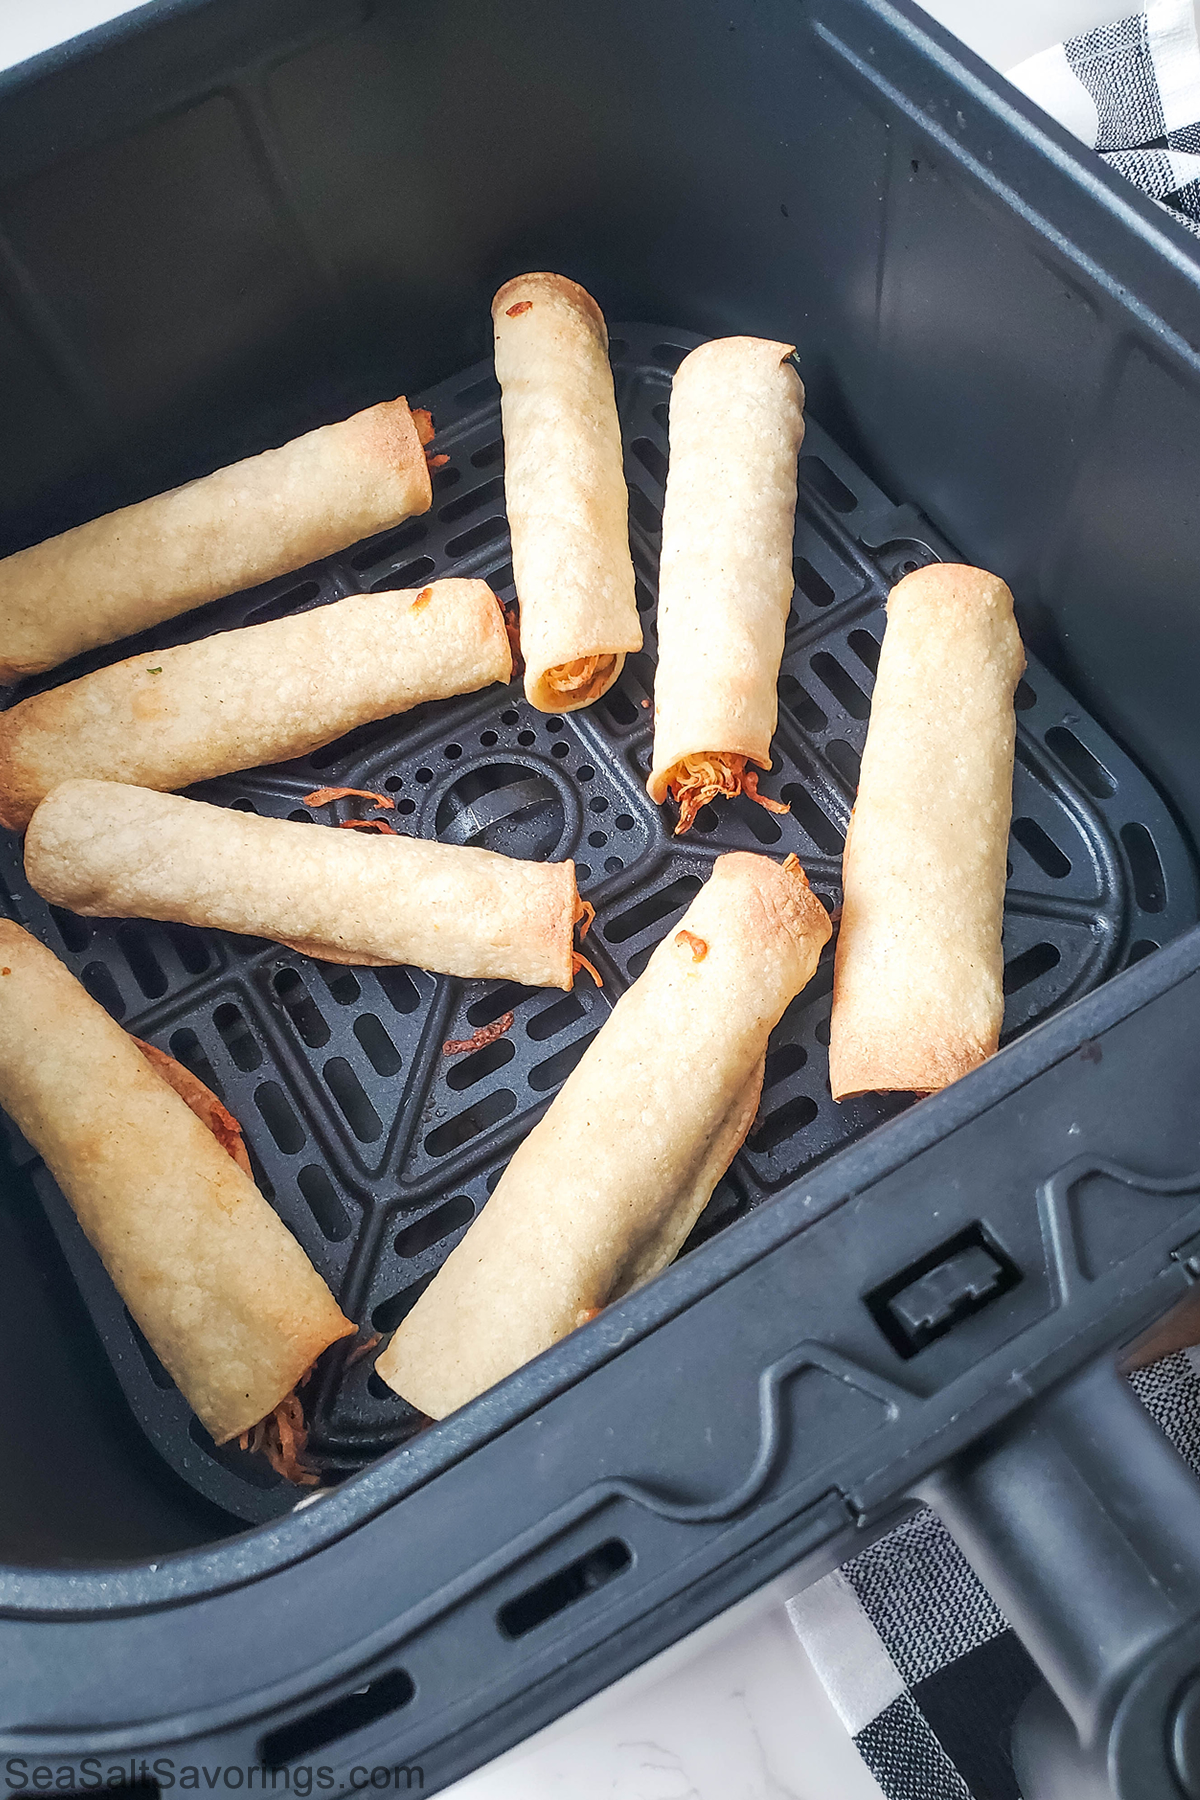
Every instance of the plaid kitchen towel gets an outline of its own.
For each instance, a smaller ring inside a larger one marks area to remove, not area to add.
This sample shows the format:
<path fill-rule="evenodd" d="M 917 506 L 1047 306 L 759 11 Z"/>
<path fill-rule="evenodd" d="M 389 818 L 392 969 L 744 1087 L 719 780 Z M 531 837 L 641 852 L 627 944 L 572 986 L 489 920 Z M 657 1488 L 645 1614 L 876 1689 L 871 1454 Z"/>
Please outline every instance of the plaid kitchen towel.
<path fill-rule="evenodd" d="M 791 1620 L 837 1711 L 887 1800 L 1021 1800 L 1010 1758 L 1011 1728 L 1017 1712 L 1039 1676 L 1009 1625 L 935 1514 L 922 1508 L 885 1537 L 788 1603 Z M 1140 1398 L 1196 1473 L 1200 1475 L 1200 1348 L 1176 1352 L 1128 1376 Z"/>
<path fill-rule="evenodd" d="M 1007 72 L 1009 80 L 1188 228 L 1200 236 L 1200 45 L 1192 0 L 1152 0 L 1144 11 L 1083 33 L 1034 56 Z"/>

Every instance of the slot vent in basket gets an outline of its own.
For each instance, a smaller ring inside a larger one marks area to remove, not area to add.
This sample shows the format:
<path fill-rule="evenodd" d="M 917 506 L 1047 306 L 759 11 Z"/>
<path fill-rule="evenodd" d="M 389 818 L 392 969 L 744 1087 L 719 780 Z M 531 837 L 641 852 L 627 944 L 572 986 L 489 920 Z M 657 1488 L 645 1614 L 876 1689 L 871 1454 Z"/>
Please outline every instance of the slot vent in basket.
<path fill-rule="evenodd" d="M 527 706 L 519 682 L 364 725 L 299 762 L 206 784 L 204 798 L 268 817 L 306 817 L 309 831 L 334 829 L 335 810 L 302 807 L 311 788 L 344 785 L 389 795 L 400 831 L 532 858 L 570 859 L 598 917 L 583 947 L 605 976 L 599 995 L 585 973 L 570 994 L 502 981 L 456 981 L 401 967 L 354 967 L 314 961 L 262 940 L 48 910 L 27 889 L 17 841 L 0 842 L 0 884 L 115 1018 L 173 1055 L 219 1096 L 239 1121 L 258 1182 L 363 1330 L 393 1331 L 493 1192 L 515 1144 L 591 1045 L 610 1008 L 692 902 L 716 856 L 728 850 L 799 856 L 822 899 L 836 904 L 843 835 L 865 738 L 889 581 L 927 553 L 904 514 L 888 535 L 886 506 L 809 421 L 793 552 L 797 592 L 779 685 L 780 719 L 763 791 L 791 805 L 790 815 L 773 815 L 745 800 L 705 806 L 689 836 L 674 840 L 675 806 L 653 807 L 644 789 L 652 736 L 653 654 L 633 654 L 601 705 L 551 718 Z M 1006 1034 L 1011 1036 L 1118 965 L 1148 955 L 1195 921 L 1194 872 L 1170 815 L 1142 777 L 1035 660 L 1017 692 L 1019 755 L 1013 809 L 1013 905 L 1006 919 Z M 461 574 L 480 575 L 511 598 L 498 391 L 490 368 L 477 368 L 423 397 L 453 453 L 453 486 L 440 482 L 434 509 L 308 571 L 206 609 L 193 624 L 197 635 L 329 603 L 354 585 L 379 591 Z M 833 1106 L 827 1088 L 831 950 L 769 1044 L 762 1103 L 744 1149 L 689 1241 L 694 1248 L 860 1133 L 909 1104 L 903 1095 Z M 258 1459 L 197 1439 L 186 1406 L 94 1284 L 105 1281 L 65 1205 L 52 1218 L 135 1414 L 180 1477 L 250 1522 L 287 1511 L 297 1495 Z M 652 619 L 671 374 L 694 340 L 635 325 L 612 336 L 624 443 L 629 451 L 631 533 L 641 617 Z M 361 1360 L 339 1381 L 338 1349 L 328 1377 L 310 1383 L 312 1442 L 338 1471 L 349 1471 L 417 1429 L 413 1413 Z M 500 1026 L 494 1041 L 448 1057 L 441 1046 Z M 859 496 L 883 551 L 855 541 Z M 536 1583 L 509 1624 L 538 1617 Z"/>
<path fill-rule="evenodd" d="M 251 608 L 244 616 L 243 623 L 250 626 L 271 622 L 307 609 L 319 600 L 322 588 L 318 582 L 310 581 L 287 589 L 278 595 Z"/>
<path fill-rule="evenodd" d="M 347 1236 L 351 1228 L 350 1217 L 325 1170 L 318 1165 L 307 1165 L 298 1172 L 297 1181 L 300 1190 L 324 1236 L 332 1242 L 339 1242 Z"/>
<path fill-rule="evenodd" d="M 438 1126 L 427 1135 L 424 1146 L 432 1157 L 443 1157 L 460 1148 L 516 1110 L 516 1096 L 508 1089 L 499 1089 Z"/>

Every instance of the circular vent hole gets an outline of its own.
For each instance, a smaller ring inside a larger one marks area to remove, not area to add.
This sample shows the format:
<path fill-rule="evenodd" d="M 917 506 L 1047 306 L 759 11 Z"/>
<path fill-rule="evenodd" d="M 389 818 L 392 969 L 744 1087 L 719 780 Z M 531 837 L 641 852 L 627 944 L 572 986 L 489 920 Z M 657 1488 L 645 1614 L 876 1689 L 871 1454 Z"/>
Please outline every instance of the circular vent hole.
<path fill-rule="evenodd" d="M 435 823 L 437 838 L 449 843 L 481 847 L 532 860 L 546 860 L 561 848 L 567 831 L 566 811 L 562 795 L 547 774 L 515 763 L 503 762 L 466 771 L 447 791 L 438 805 Z"/>

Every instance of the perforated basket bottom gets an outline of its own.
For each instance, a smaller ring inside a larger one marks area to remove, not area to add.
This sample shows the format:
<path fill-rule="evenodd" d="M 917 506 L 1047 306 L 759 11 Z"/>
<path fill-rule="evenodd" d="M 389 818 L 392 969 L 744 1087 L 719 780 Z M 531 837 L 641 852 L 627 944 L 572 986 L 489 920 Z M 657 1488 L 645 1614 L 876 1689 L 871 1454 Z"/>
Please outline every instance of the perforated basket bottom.
<path fill-rule="evenodd" d="M 598 912 L 587 946 L 605 981 L 601 994 L 583 976 L 572 995 L 438 977 L 416 970 L 326 966 L 260 941 L 136 921 L 88 921 L 45 905 L 25 884 L 17 840 L 0 845 L 6 909 L 54 949 L 117 1020 L 175 1055 L 220 1094 L 243 1125 L 258 1181 L 354 1320 L 384 1334 L 396 1327 L 485 1202 L 513 1151 L 724 850 L 796 852 L 827 905 L 839 899 L 840 852 L 856 784 L 888 589 L 900 572 L 934 558 L 936 541 L 910 509 L 894 509 L 812 423 L 804 447 L 795 546 L 796 589 L 783 664 L 773 770 L 762 789 L 792 804 L 784 818 L 744 801 L 704 809 L 683 841 L 643 790 L 650 754 L 655 588 L 671 374 L 695 336 L 631 325 L 614 329 L 612 353 L 626 452 L 632 546 L 647 644 L 602 703 L 563 720 L 532 711 L 517 688 L 434 705 L 359 731 L 306 759 L 204 785 L 203 798 L 273 816 L 310 820 L 301 796 L 323 784 L 382 789 L 394 795 L 401 829 L 532 858 L 575 857 L 580 886 Z M 1008 1038 L 1196 922 L 1196 883 L 1185 846 L 1152 786 L 1047 672 L 1032 663 L 1019 691 L 1015 800 L 1005 925 Z M 325 604 L 348 593 L 410 586 L 448 575 L 480 576 L 512 598 L 497 385 L 485 364 L 427 393 L 443 454 L 432 512 L 310 569 L 215 605 L 58 672 L 58 681 L 109 660 Z M 901 1096 L 832 1103 L 826 1060 L 832 964 L 830 954 L 773 1035 L 758 1123 L 694 1231 L 685 1252 L 905 1105 Z M 205 1496 L 248 1522 L 288 1510 L 298 1495 L 258 1458 L 212 1444 L 136 1329 L 46 1170 L 19 1144 L 133 1411 L 164 1458 Z M 361 1359 L 348 1370 L 339 1347 L 311 1391 L 312 1442 L 334 1473 L 354 1471 L 412 1433 L 416 1419 Z M 484 1050 L 447 1058 L 440 1047 L 513 1010 L 515 1028 Z"/>

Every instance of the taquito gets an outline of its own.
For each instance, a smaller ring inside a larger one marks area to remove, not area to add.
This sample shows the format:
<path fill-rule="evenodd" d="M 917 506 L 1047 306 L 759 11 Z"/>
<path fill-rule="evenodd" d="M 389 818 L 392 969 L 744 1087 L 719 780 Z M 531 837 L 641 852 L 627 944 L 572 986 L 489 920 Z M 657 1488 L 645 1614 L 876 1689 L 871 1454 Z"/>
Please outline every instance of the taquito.
<path fill-rule="evenodd" d="M 377 405 L 199 479 L 69 530 L 0 561 L 0 682 L 45 670 L 85 650 L 117 640 L 212 600 L 303 566 L 430 508 L 433 491 L 423 443 L 432 432 L 428 413 L 412 414 L 404 397 Z"/>
<path fill-rule="evenodd" d="M 628 498 L 605 322 L 597 304 L 582 287 L 556 274 L 534 273 L 507 282 L 493 299 L 496 374 L 501 386 L 505 491 L 528 701 L 542 711 L 563 713 L 583 707 L 601 696 L 620 674 L 625 654 L 642 646 L 628 533 Z"/>
<path fill-rule="evenodd" d="M 769 770 L 777 712 L 777 683 L 794 584 L 792 565 L 799 449 L 804 435 L 804 390 L 786 344 L 740 337 L 710 341 L 688 354 L 674 376 L 669 413 L 670 456 L 664 507 L 658 605 L 658 664 L 655 682 L 653 762 L 647 788 L 657 804 L 670 794 L 680 807 L 677 834 L 688 830 L 701 806 L 718 797 L 745 793 L 775 812 L 788 808 L 757 793 L 758 769 Z"/>
<path fill-rule="evenodd" d="M 417 590 L 348 597 L 305 613 L 124 660 L 20 703 L 0 716 L 0 824 L 23 830 L 39 800 L 63 780 L 84 775 L 168 791 L 226 773 L 305 755 L 359 725 L 397 714 L 428 700 L 466 693 L 511 678 L 512 658 L 502 610 L 484 581 L 447 579 Z"/>
<path fill-rule="evenodd" d="M 409 964 L 437 972 L 570 989 L 576 964 L 572 926 L 586 908 L 577 896 L 573 862 L 535 863 L 488 852 L 391 834 L 364 834 L 257 815 L 117 783 L 74 779 L 55 788 L 34 812 L 25 841 L 25 870 L 34 889 L 49 901 L 86 916 L 153 918 L 264 937 L 328 962 L 375 965 Z"/>
<path fill-rule="evenodd" d="M 1003 1015 L 1001 931 L 1012 794 L 1015 729 L 1013 695 L 1025 664 L 1010 591 L 1002 580 L 974 567 L 934 564 L 907 575 L 890 593 L 859 785 L 843 857 L 844 896 L 836 960 L 830 1039 L 831 1086 L 835 1099 L 877 1090 L 937 1091 L 996 1052 Z"/>
<path fill-rule="evenodd" d="M 640 979 L 623 996 L 546 1113 L 517 1150 L 488 1203 L 376 1361 L 377 1371 L 396 1392 L 434 1419 L 456 1409 L 664 1268 L 678 1252 L 748 1131 L 759 1105 L 768 1033 L 812 976 L 832 926 L 794 857 L 780 865 L 762 856 L 737 853 L 721 857 L 678 927 L 658 946 Z"/>
<path fill-rule="evenodd" d="M 355 1330 L 304 1253 L 249 1177 L 123 1031 L 48 949 L 15 924 L 0 920 L 0 1103 L 52 1173 L 147 1340 L 218 1444 L 254 1427 L 282 1404 L 324 1349 Z"/>

